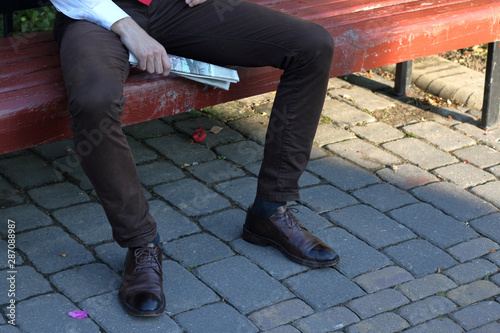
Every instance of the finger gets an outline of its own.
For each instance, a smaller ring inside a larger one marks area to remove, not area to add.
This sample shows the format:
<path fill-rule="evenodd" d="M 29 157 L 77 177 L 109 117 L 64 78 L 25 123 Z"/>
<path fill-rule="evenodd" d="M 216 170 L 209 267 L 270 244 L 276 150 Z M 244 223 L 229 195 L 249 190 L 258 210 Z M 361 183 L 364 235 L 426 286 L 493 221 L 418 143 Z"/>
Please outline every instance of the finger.
<path fill-rule="evenodd" d="M 164 72 L 162 61 L 161 54 L 157 56 L 155 56 L 154 61 L 154 72 L 157 74 L 163 74 L 163 70 Z"/>
<path fill-rule="evenodd" d="M 163 72 L 162 75 L 166 76 L 170 73 L 171 67 L 171 65 L 170 60 L 165 52 L 162 57 Z"/>

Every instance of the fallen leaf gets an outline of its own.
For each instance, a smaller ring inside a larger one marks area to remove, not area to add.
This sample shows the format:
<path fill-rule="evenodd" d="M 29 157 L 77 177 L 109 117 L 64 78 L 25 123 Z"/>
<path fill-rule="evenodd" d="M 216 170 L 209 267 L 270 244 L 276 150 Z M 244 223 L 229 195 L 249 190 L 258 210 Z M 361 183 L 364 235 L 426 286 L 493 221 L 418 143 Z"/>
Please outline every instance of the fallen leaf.
<path fill-rule="evenodd" d="M 497 251 L 494 249 L 490 249 L 490 253 L 494 253 Z"/>
<path fill-rule="evenodd" d="M 218 134 L 223 128 L 218 126 L 214 126 L 210 129 L 209 133 L 210 132 L 214 134 Z"/>
<path fill-rule="evenodd" d="M 438 268 L 437 271 L 438 274 L 442 274 L 442 272 L 443 272 L 441 268 Z"/>
<path fill-rule="evenodd" d="M 66 257 L 68 255 L 66 254 L 60 254 L 61 257 Z"/>
<path fill-rule="evenodd" d="M 76 319 L 83 319 L 87 317 L 88 317 L 88 315 L 87 311 L 81 310 L 76 310 L 68 313 L 69 316 Z"/>

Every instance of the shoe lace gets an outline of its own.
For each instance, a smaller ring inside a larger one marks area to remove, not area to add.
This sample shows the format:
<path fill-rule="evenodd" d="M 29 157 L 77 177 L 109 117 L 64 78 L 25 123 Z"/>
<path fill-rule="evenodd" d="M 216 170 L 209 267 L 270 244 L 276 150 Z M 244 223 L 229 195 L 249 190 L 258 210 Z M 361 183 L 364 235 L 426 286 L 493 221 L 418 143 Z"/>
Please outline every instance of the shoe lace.
<path fill-rule="evenodd" d="M 287 226 L 291 229 L 295 228 L 296 227 L 303 229 L 306 229 L 303 225 L 292 213 L 297 213 L 300 211 L 296 208 L 287 208 L 287 209 L 284 214 L 286 218 L 285 219 Z"/>
<path fill-rule="evenodd" d="M 136 248 L 135 252 L 136 270 L 148 268 L 152 268 L 160 274 L 161 274 L 161 266 L 156 255 L 157 249 L 148 247 Z"/>

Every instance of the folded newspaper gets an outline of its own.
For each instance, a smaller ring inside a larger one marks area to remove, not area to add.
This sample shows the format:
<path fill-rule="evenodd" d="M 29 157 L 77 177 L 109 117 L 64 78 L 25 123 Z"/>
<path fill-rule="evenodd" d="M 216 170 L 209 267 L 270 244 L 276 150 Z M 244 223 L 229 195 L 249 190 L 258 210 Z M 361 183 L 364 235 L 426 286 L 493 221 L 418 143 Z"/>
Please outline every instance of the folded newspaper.
<path fill-rule="evenodd" d="M 199 82 L 209 85 L 228 90 L 230 83 L 235 83 L 239 82 L 239 77 L 237 71 L 235 70 L 196 60 L 173 55 L 168 55 L 171 63 L 171 73 Z M 138 61 L 136 57 L 129 52 L 129 62 L 134 66 L 138 66 Z"/>

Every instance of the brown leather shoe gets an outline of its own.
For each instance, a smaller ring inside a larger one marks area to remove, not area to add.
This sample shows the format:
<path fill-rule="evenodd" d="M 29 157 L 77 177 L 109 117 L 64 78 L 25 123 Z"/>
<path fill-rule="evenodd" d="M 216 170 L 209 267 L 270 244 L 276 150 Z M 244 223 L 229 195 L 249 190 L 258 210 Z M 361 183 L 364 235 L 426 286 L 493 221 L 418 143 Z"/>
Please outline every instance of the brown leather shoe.
<path fill-rule="evenodd" d="M 120 302 L 124 309 L 130 313 L 137 316 L 157 316 L 162 314 L 165 310 L 165 297 L 163 292 L 162 259 L 162 251 L 155 243 L 149 243 L 144 247 L 140 247 L 128 250 L 126 257 L 124 266 L 123 279 L 119 293 Z"/>
<path fill-rule="evenodd" d="M 248 242 L 261 246 L 272 245 L 279 249 L 290 259 L 296 262 L 307 266 L 316 267 L 320 267 L 333 266 L 339 262 L 339 258 L 335 252 L 322 241 L 318 238 L 310 234 L 291 212 L 293 208 L 287 209 L 286 205 L 277 209 L 275 214 L 264 220 L 258 218 L 251 213 L 251 205 L 248 210 L 243 230 L 242 238 Z"/>

